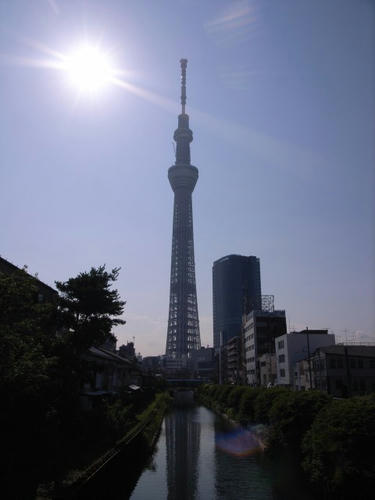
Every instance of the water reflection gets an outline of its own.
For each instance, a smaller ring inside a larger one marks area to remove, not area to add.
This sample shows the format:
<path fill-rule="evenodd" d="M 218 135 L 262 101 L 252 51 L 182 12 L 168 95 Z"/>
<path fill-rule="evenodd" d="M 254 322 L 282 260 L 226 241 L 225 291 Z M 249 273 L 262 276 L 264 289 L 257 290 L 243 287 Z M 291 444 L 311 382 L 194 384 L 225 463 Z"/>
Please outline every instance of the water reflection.
<path fill-rule="evenodd" d="M 215 495 L 213 498 L 217 499 L 236 500 L 270 500 L 273 498 L 271 482 L 269 475 L 263 470 L 258 462 L 255 452 L 261 448 L 260 441 L 256 433 L 238 426 L 231 425 L 220 419 L 216 419 L 215 424 L 215 438 L 217 446 L 215 450 Z"/>
<path fill-rule="evenodd" d="M 162 430 L 153 459 L 152 467 L 145 470 L 142 474 L 131 497 L 134 500 L 207 500 L 265 500 L 272 499 L 271 478 L 260 466 L 255 455 L 243 454 L 242 449 L 253 451 L 260 446 L 257 434 L 229 424 L 204 407 L 176 409 L 165 417 Z M 240 450 L 240 453 L 233 453 L 233 450 Z"/>
<path fill-rule="evenodd" d="M 183 409 L 176 409 L 174 412 L 166 416 L 165 420 L 167 459 L 167 470 L 168 500 L 189 500 L 195 498 L 197 488 L 199 447 L 200 441 L 200 422 L 192 418 L 194 414 L 193 410 Z"/>

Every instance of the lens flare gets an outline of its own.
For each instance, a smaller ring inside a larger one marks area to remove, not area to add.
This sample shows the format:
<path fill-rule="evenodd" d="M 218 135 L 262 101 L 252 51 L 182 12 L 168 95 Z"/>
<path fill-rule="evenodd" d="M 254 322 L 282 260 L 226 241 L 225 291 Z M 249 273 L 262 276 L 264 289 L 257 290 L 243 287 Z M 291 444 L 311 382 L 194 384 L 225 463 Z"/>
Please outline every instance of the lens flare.
<path fill-rule="evenodd" d="M 249 456 L 264 450 L 263 436 L 264 432 L 264 426 L 254 426 L 248 429 L 237 428 L 230 432 L 217 434 L 215 440 L 217 448 L 225 452 L 234 456 L 241 457 Z"/>

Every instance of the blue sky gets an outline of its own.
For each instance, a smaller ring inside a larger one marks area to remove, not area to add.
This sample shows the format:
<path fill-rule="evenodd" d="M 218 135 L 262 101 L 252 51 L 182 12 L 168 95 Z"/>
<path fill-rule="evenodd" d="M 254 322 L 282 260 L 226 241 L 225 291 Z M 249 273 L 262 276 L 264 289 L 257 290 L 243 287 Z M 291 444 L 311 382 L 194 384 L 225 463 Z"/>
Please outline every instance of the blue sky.
<path fill-rule="evenodd" d="M 49 285 L 101 264 L 122 269 L 117 287 L 127 303 L 125 317 L 128 323 L 117 332 L 120 343 L 135 337 L 137 351 L 145 355 L 164 353 L 167 326 L 173 195 L 167 179 L 167 168 L 174 163 L 172 139 L 179 110 L 179 58 L 188 57 L 187 107 L 194 136 L 191 162 L 199 168 L 200 177 L 193 198 L 197 285 L 202 343 L 212 345 L 212 262 L 228 253 L 255 255 L 261 258 L 262 291 L 275 295 L 276 306 L 286 310 L 290 327 L 331 328 L 337 335 L 375 340 L 375 189 L 375 4 L 370 0 L 290 0 L 278 1 L 178 0 L 78 1 L 41 0 L 33 1 L 0 2 L 1 135 L 0 203 L 1 255 L 17 265 L 26 265 Z M 65 73 L 36 63 L 53 58 L 45 49 L 65 54 L 86 39 L 110 51 L 126 82 L 138 89 L 136 93 L 112 85 L 94 99 L 78 95 L 67 83 Z"/>

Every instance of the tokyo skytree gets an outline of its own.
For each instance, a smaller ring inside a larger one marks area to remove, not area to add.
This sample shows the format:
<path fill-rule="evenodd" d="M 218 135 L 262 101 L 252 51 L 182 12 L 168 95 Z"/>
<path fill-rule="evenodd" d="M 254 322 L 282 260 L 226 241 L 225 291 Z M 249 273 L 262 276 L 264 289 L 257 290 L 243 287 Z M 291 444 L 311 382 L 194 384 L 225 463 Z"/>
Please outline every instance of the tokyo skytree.
<path fill-rule="evenodd" d="M 190 163 L 190 144 L 194 138 L 189 126 L 189 116 L 185 113 L 186 97 L 186 75 L 187 59 L 181 59 L 181 113 L 178 117 L 178 127 L 174 133 L 174 139 L 176 143 L 176 160 L 174 165 L 168 169 L 168 178 L 174 194 L 173 229 L 170 286 L 169 314 L 166 347 L 166 356 L 175 359 L 186 359 L 190 357 L 192 351 L 201 348 L 195 276 L 194 241 L 193 232 L 192 193 L 198 179 L 198 169 Z"/>

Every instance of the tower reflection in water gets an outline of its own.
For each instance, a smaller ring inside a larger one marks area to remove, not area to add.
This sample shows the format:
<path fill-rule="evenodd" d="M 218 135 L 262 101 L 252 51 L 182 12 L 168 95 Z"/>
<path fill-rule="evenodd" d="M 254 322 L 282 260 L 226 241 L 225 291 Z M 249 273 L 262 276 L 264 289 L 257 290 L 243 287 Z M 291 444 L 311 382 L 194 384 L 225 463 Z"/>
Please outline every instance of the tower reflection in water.
<path fill-rule="evenodd" d="M 200 435 L 200 423 L 192 418 L 195 409 L 188 410 L 186 409 L 178 409 L 165 417 L 166 444 L 167 450 L 167 472 L 168 494 L 168 500 L 190 500 L 195 498 L 198 480 L 198 466 Z"/>

